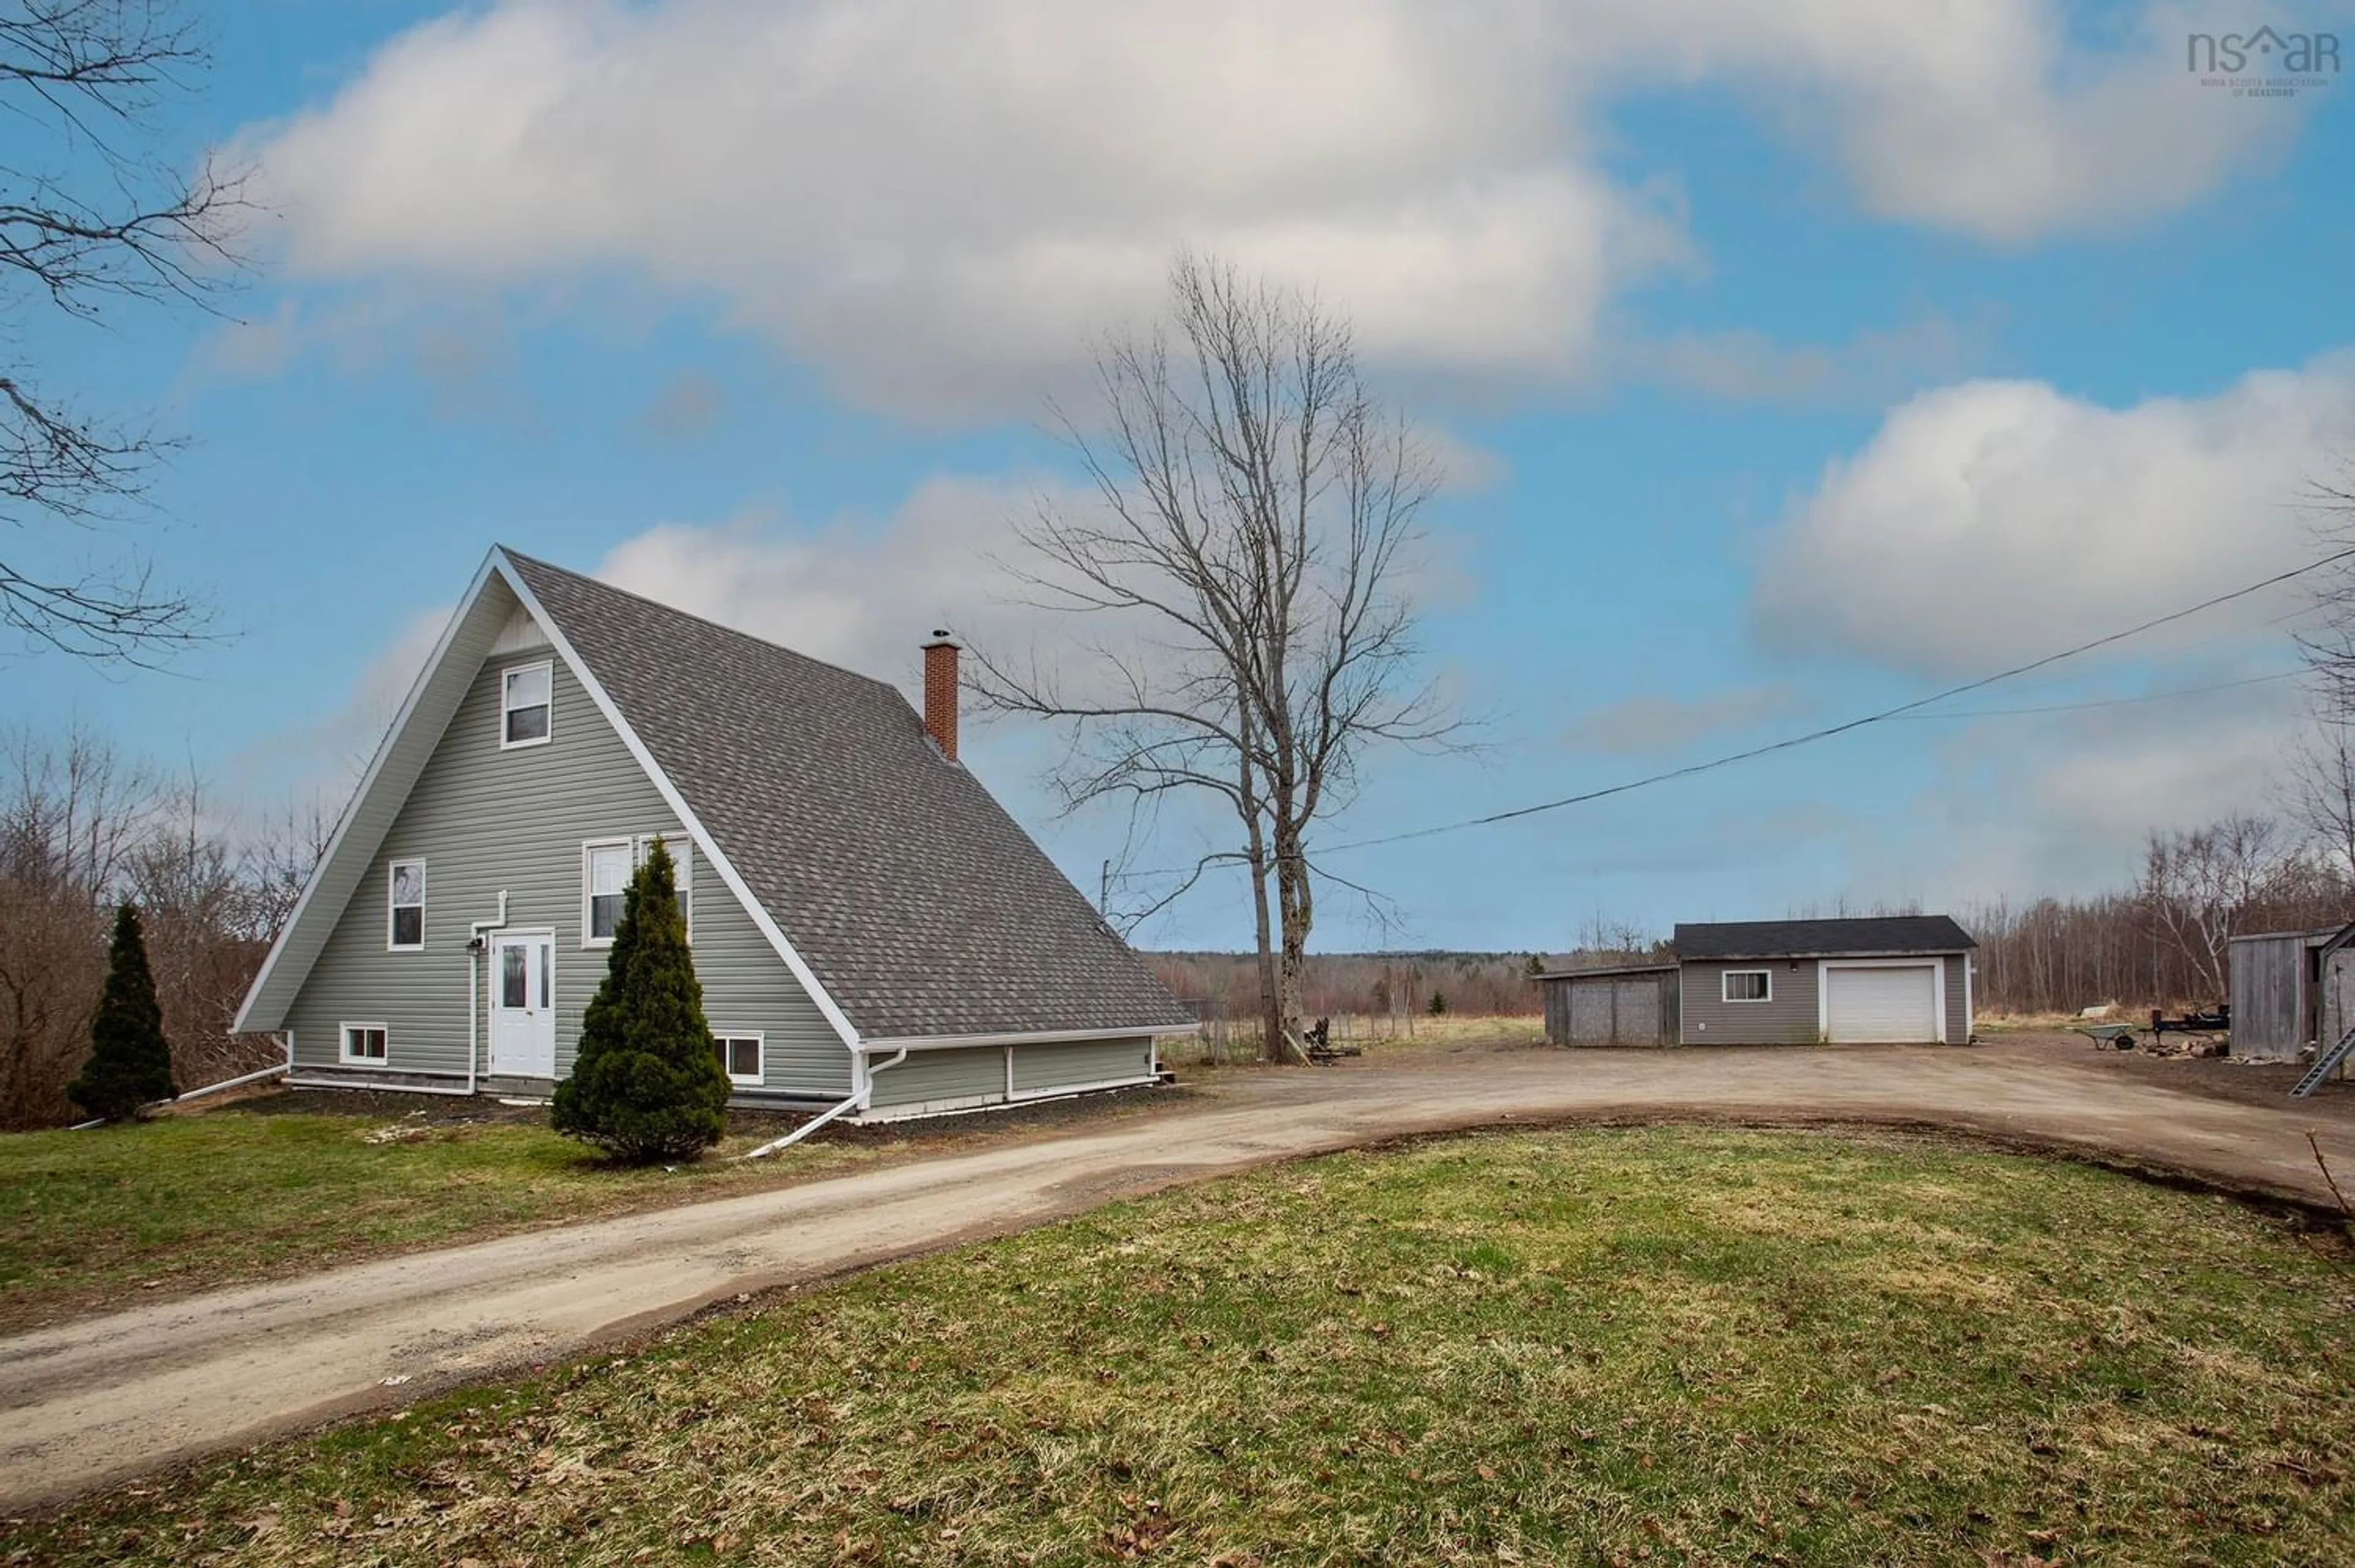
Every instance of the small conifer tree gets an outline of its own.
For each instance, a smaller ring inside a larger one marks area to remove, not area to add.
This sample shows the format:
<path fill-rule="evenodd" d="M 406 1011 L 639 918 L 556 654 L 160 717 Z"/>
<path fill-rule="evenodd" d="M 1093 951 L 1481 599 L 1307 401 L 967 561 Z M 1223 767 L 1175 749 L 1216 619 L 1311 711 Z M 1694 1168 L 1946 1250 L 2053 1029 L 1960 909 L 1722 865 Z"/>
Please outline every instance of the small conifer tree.
<path fill-rule="evenodd" d="M 676 893 L 675 863 L 659 839 L 628 884 L 604 978 L 585 1013 L 573 1073 L 555 1088 L 554 1127 L 631 1163 L 694 1158 L 721 1137 L 730 1083 L 715 1052 Z"/>
<path fill-rule="evenodd" d="M 147 1104 L 177 1097 L 170 1055 L 137 912 L 127 902 L 119 908 L 112 934 L 108 972 L 91 1029 L 91 1051 L 80 1074 L 67 1088 L 69 1099 L 93 1116 L 113 1121 L 133 1117 Z"/>

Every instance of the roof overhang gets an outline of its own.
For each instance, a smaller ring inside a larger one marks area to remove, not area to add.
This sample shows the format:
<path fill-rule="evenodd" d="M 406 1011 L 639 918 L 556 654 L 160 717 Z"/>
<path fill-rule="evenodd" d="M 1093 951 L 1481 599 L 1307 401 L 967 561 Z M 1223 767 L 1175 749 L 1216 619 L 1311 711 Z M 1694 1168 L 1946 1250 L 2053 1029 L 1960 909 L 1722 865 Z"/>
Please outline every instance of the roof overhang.
<path fill-rule="evenodd" d="M 1539 981 L 1561 980 L 1631 976 L 1673 972 L 1679 966 L 1676 961 L 1648 964 L 1592 967 L 1541 972 L 1530 977 Z"/>
<path fill-rule="evenodd" d="M 862 1040 L 857 1049 L 869 1054 L 905 1051 L 911 1052 L 1028 1044 L 1072 1043 L 1090 1040 L 1198 1033 L 1201 1026 L 1197 1020 L 1178 1023 L 1145 1024 L 1072 1029 L 878 1039 Z"/>
<path fill-rule="evenodd" d="M 1966 955 L 1970 949 L 1951 947 L 1930 949 L 1899 949 L 1875 950 L 1847 948 L 1802 951 L 1716 954 L 1678 958 L 1678 964 L 1731 962 L 1746 963 L 1778 961 L 1868 959 L 1920 957 L 1924 958 Z"/>

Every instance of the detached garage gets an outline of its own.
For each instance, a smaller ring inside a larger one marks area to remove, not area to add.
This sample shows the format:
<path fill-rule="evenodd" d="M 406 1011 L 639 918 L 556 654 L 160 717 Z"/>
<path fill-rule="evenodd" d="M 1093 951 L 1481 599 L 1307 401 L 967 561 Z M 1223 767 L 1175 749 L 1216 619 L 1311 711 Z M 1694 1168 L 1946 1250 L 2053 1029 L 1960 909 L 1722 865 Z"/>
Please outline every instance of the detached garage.
<path fill-rule="evenodd" d="M 1636 1044 L 1966 1043 L 1973 1029 L 1971 952 L 1977 944 L 1951 918 L 1943 915 L 1692 924 L 1676 927 L 1672 963 L 1636 970 L 1561 971 L 1543 976 L 1549 1039 L 1562 1045 Z M 1629 1008 L 1626 994 L 1646 984 L 1661 989 L 1657 1008 Z"/>

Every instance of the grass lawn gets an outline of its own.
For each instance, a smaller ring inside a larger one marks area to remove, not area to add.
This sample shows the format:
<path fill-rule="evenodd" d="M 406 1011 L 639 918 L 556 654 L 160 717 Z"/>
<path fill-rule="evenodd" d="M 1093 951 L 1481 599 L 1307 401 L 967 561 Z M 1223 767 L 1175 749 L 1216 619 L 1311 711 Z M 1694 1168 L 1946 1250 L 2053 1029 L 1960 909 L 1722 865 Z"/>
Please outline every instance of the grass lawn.
<path fill-rule="evenodd" d="M 668 1333 L 646 1346 L 203 1467 L 0 1536 L 0 1560 L 96 1563 L 1073 1563 L 1142 1557 L 1192 1563 L 2340 1563 L 2355 1561 L 2355 1276 L 2345 1260 L 2243 1209 L 2075 1166 L 1881 1138 L 1657 1129 L 1491 1136 L 1273 1168 L 854 1279 Z"/>
<path fill-rule="evenodd" d="M 735 1136 L 707 1159 L 677 1171 L 618 1169 L 541 1125 L 395 1115 L 267 1114 L 235 1106 L 131 1126 L 0 1136 L 0 1332 L 95 1307 L 121 1307 L 155 1296 L 314 1268 L 363 1256 L 767 1186 L 876 1157 L 876 1146 L 814 1142 L 750 1167 L 716 1157 L 753 1147 L 755 1136 Z"/>

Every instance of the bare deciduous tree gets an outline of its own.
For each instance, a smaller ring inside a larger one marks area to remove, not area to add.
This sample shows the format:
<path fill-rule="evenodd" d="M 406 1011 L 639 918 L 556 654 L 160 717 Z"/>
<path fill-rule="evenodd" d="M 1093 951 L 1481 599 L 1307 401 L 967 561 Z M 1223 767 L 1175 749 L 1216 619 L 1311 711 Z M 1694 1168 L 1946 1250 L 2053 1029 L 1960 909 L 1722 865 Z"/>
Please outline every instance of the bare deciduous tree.
<path fill-rule="evenodd" d="M 160 105 L 186 90 L 207 63 L 193 31 L 165 0 L 23 0 L 0 12 L 0 115 L 12 129 L 0 179 L 0 321 L 42 304 L 90 321 L 116 301 L 209 301 L 229 277 L 233 222 L 242 208 L 239 181 L 207 164 L 190 177 L 144 151 Z M 143 494 L 147 468 L 165 444 L 148 432 L 85 414 L 42 392 L 29 368 L 0 359 L 0 522 L 19 532 L 42 525 L 91 529 L 119 519 Z M 46 570 L 0 560 L 0 620 L 31 643 L 92 658 L 144 662 L 205 635 L 208 614 L 195 599 L 156 587 L 144 566 L 133 560 L 110 567 Z"/>
<path fill-rule="evenodd" d="M 2310 833 L 2342 877 L 2355 877 L 2355 736 L 2345 720 L 2328 717 L 2293 749 L 2285 783 L 2286 805 L 2297 822 Z"/>
<path fill-rule="evenodd" d="M 2269 818 L 2236 815 L 2191 831 L 2151 835 L 2147 842 L 2141 890 L 2147 913 L 2159 940 L 2186 960 L 2208 998 L 2222 1001 L 2228 994 L 2227 943 L 2246 929 L 2248 918 L 2274 901 L 2299 867 L 2302 847 Z"/>
<path fill-rule="evenodd" d="M 1187 255 L 1172 268 L 1170 320 L 1154 331 L 1108 340 L 1096 357 L 1103 421 L 1060 420 L 1096 492 L 1092 507 L 1046 505 L 1018 533 L 1028 557 L 1008 564 L 1033 606 L 1066 613 L 1089 627 L 1080 670 L 976 647 L 968 685 L 983 708 L 1068 724 L 1073 745 L 1055 779 L 1068 805 L 1116 797 L 1148 814 L 1175 795 L 1209 795 L 1236 813 L 1242 844 L 1205 856 L 1146 909 L 1164 908 L 1217 864 L 1244 866 L 1255 903 L 1265 1050 L 1296 1055 L 1303 1015 L 1302 970 L 1321 880 L 1339 882 L 1316 862 L 1314 833 L 1349 804 L 1369 745 L 1446 746 L 1458 725 L 1415 671 L 1413 577 L 1418 514 L 1434 488 L 1435 464 L 1409 424 L 1382 408 L 1359 372 L 1348 324 L 1311 299 Z"/>
<path fill-rule="evenodd" d="M 325 840 L 324 817 L 293 814 L 250 837 L 209 816 L 197 778 L 169 783 L 84 729 L 53 741 L 27 732 L 0 739 L 0 1126 L 40 1125 L 70 1116 L 63 1091 L 89 1051 L 89 1025 L 104 975 L 112 911 L 124 899 L 140 905 L 178 1082 L 190 1088 L 264 1064 L 274 1052 L 265 1040 L 229 1033 L 234 1012 Z"/>

